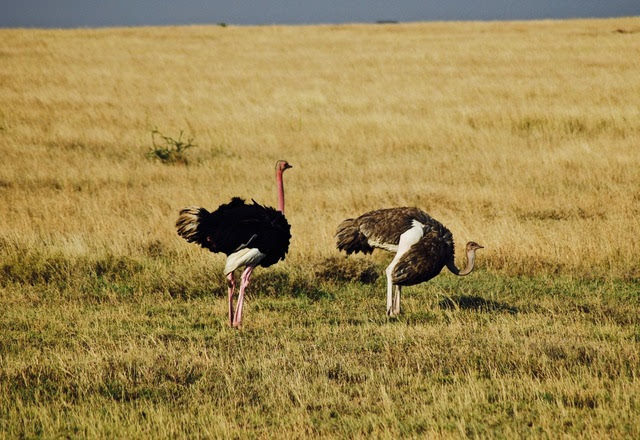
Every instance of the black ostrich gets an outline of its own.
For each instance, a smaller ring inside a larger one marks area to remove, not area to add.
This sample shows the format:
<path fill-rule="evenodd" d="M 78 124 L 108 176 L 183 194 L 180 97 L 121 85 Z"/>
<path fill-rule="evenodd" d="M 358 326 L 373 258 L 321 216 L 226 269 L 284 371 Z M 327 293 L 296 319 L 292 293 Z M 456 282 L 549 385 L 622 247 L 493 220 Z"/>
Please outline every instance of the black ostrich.
<path fill-rule="evenodd" d="M 466 249 L 467 263 L 463 271 L 457 268 L 454 261 L 454 246 L 452 234 L 447 228 L 420 209 L 412 207 L 401 207 L 372 211 L 353 219 L 346 219 L 338 226 L 336 234 L 338 249 L 350 254 L 356 252 L 371 253 L 376 247 L 396 254 L 386 270 L 387 284 L 387 315 L 394 316 L 400 314 L 400 300 L 401 286 L 408 286 L 425 282 L 438 275 L 445 266 L 453 273 L 460 276 L 468 275 L 474 268 L 476 250 L 484 247 L 474 242 L 467 242 Z M 395 295 L 392 294 L 395 286 Z"/>
<path fill-rule="evenodd" d="M 286 161 L 281 160 L 276 163 L 276 178 L 278 190 L 278 210 L 257 203 L 247 204 L 242 198 L 234 197 L 230 203 L 221 205 L 212 213 L 201 207 L 189 207 L 182 209 L 176 223 L 177 233 L 189 242 L 193 242 L 213 252 L 221 252 L 227 255 L 224 273 L 228 280 L 228 301 L 229 325 L 237 328 L 241 327 L 244 296 L 252 272 L 257 265 L 268 267 L 285 258 L 291 237 L 289 225 L 284 215 L 284 197 L 283 172 L 292 166 Z M 233 296 L 235 288 L 234 271 L 241 266 L 245 268 L 242 273 L 237 305 L 234 314 L 233 305 Z"/>

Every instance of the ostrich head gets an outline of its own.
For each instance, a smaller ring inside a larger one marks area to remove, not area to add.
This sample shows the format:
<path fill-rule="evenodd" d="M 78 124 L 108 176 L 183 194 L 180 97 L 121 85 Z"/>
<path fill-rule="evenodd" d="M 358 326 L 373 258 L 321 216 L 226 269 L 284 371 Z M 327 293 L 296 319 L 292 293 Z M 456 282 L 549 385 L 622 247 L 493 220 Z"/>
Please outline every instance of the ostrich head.
<path fill-rule="evenodd" d="M 465 268 L 461 270 L 456 267 L 452 257 L 446 264 L 450 271 L 455 274 L 461 276 L 465 276 L 472 272 L 474 267 L 475 259 L 475 251 L 484 247 L 475 242 L 470 241 L 466 244 L 465 248 L 467 259 L 467 263 Z"/>
<path fill-rule="evenodd" d="M 466 244 L 466 252 L 468 253 L 475 250 L 484 248 L 484 247 L 475 242 L 471 241 Z"/>
<path fill-rule="evenodd" d="M 283 172 L 287 169 L 293 167 L 285 160 L 278 160 L 276 164 L 276 172 Z"/>

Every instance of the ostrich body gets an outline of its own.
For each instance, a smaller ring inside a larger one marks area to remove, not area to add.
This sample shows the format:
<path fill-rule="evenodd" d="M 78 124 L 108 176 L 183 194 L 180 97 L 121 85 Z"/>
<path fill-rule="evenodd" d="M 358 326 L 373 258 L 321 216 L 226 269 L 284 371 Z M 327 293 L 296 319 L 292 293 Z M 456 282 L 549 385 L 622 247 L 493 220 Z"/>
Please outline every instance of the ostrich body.
<path fill-rule="evenodd" d="M 284 195 L 283 172 L 292 166 L 283 160 L 276 162 L 276 178 L 278 190 L 278 210 L 258 204 L 254 199 L 250 205 L 238 197 L 234 197 L 229 203 L 219 206 L 217 210 L 210 212 L 200 207 L 189 207 L 182 209 L 176 223 L 177 233 L 187 241 L 195 243 L 215 253 L 221 252 L 227 255 L 224 273 L 228 281 L 228 305 L 229 325 L 237 328 L 241 326 L 244 297 L 252 272 L 257 265 L 268 267 L 285 258 L 291 237 L 289 225 L 284 215 Z M 234 313 L 233 306 L 233 298 L 236 284 L 233 271 L 243 266 L 237 305 Z"/>
<path fill-rule="evenodd" d="M 451 232 L 443 225 L 418 208 L 412 207 L 401 207 L 371 211 L 353 219 L 346 219 L 338 226 L 336 234 L 337 248 L 344 251 L 348 254 L 360 252 L 368 254 L 376 247 L 396 254 L 386 269 L 387 287 L 387 315 L 394 316 L 400 313 L 400 299 L 401 287 L 413 285 L 427 281 L 438 275 L 445 266 L 453 273 L 460 276 L 468 275 L 474 268 L 476 250 L 483 247 L 474 242 L 468 242 L 466 246 L 467 263 L 464 269 L 457 269 L 454 260 L 454 244 Z"/>

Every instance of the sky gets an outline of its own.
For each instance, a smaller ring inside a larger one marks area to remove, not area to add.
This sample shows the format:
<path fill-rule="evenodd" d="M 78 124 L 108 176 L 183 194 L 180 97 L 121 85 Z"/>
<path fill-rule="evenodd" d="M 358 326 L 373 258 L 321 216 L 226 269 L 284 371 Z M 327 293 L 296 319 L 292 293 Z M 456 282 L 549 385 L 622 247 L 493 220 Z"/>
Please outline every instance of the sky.
<path fill-rule="evenodd" d="M 640 16 L 640 0 L 421 0 L 209 0 L 0 0 L 0 27 L 34 27 L 57 28 L 207 24 L 225 23 L 235 25 L 348 23 L 371 23 L 382 20 L 393 20 L 402 22 L 465 20 L 520 20 Z"/>

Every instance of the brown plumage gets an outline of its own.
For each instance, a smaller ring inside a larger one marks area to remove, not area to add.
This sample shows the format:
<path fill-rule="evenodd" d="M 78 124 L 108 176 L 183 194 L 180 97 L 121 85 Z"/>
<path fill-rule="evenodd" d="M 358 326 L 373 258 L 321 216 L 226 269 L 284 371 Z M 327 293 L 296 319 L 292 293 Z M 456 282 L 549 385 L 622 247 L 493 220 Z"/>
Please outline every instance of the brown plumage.
<path fill-rule="evenodd" d="M 464 270 L 457 269 L 454 260 L 454 244 L 451 232 L 443 225 L 418 208 L 412 207 L 399 207 L 368 212 L 354 219 L 346 219 L 337 228 L 336 236 L 338 249 L 343 250 L 348 254 L 360 252 L 371 253 L 376 247 L 396 254 L 386 270 L 387 280 L 387 313 L 392 316 L 400 313 L 400 296 L 401 286 L 413 285 L 427 281 L 438 275 L 445 266 L 453 273 L 460 276 L 466 276 L 473 270 L 476 250 L 483 247 L 474 242 L 468 242 L 466 246 L 467 264 Z M 395 287 L 395 296 L 392 294 Z"/>

